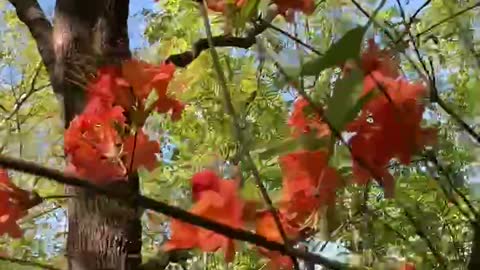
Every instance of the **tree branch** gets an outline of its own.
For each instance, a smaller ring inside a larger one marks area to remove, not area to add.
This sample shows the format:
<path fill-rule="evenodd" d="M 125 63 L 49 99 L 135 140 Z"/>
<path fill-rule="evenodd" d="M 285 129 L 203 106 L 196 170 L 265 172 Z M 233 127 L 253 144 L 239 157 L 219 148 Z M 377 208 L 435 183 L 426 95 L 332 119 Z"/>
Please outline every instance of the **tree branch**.
<path fill-rule="evenodd" d="M 247 242 L 273 251 L 277 251 L 307 261 L 324 266 L 330 269 L 349 269 L 347 265 L 327 258 L 320 255 L 306 252 L 293 248 L 288 248 L 280 243 L 268 240 L 263 236 L 244 230 L 231 227 L 189 212 L 177 207 L 137 194 L 126 196 L 125 192 L 121 190 L 111 190 L 107 187 L 93 184 L 86 179 L 79 178 L 74 176 L 66 175 L 60 171 L 42 166 L 35 163 L 11 157 L 0 155 L 0 166 L 9 169 L 47 178 L 63 184 L 84 188 L 91 192 L 109 197 L 121 201 L 128 201 L 145 209 L 149 209 L 163 214 L 172 218 L 210 230 L 230 238 Z"/>
<path fill-rule="evenodd" d="M 234 47 L 246 49 L 250 48 L 254 44 L 256 43 L 256 37 L 265 31 L 268 27 L 270 23 L 276 16 L 279 12 L 274 8 L 269 10 L 264 19 L 253 21 L 254 27 L 248 32 L 246 37 L 236 37 L 227 35 L 223 35 L 212 37 L 212 42 L 215 47 Z M 191 51 L 187 51 L 179 54 L 175 54 L 168 57 L 166 61 L 174 64 L 178 67 L 186 67 L 192 62 L 205 50 L 209 49 L 209 43 L 207 38 L 202 38 L 195 42 Z"/>
<path fill-rule="evenodd" d="M 49 74 L 52 74 L 55 62 L 55 58 L 52 35 L 53 31 L 52 25 L 46 17 L 42 9 L 36 0 L 8 0 L 15 7 L 18 18 L 27 26 L 37 45 L 38 50 L 43 62 L 46 67 Z"/>
<path fill-rule="evenodd" d="M 447 22 L 469 11 L 478 7 L 480 7 L 480 2 L 478 2 L 468 7 L 455 13 L 450 16 L 443 19 L 432 25 L 426 29 L 418 33 L 417 33 L 415 37 L 418 38 L 423 35 L 429 32 Z"/>

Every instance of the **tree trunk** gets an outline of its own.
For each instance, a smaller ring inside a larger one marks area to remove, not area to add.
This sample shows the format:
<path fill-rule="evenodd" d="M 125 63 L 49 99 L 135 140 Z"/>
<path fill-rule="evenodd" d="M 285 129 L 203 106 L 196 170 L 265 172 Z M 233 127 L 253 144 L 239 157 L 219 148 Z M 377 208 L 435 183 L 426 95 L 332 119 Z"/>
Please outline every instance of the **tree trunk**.
<path fill-rule="evenodd" d="M 84 88 L 100 64 L 117 64 L 123 59 L 130 57 L 127 23 L 129 0 L 57 0 L 53 27 L 36 0 L 8 0 L 16 9 L 17 16 L 28 28 L 37 44 L 38 51 L 49 74 L 53 89 L 63 105 L 65 128 L 76 115 L 82 112 L 84 105 Z M 136 207 L 90 194 L 85 190 L 67 187 L 65 191 L 75 197 L 69 200 L 68 209 L 69 228 L 67 242 L 67 254 L 70 270 L 105 270 L 109 269 L 130 270 L 138 269 L 141 262 L 141 229 L 140 214 Z M 123 191 L 126 195 L 139 193 L 138 176 L 126 182 L 113 184 L 112 188 Z"/>
<path fill-rule="evenodd" d="M 55 55 L 55 65 L 52 82 L 57 93 L 63 98 L 65 126 L 66 128 L 75 115 L 82 112 L 84 105 L 84 91 L 86 84 L 95 72 L 99 64 L 116 64 L 121 60 L 130 56 L 127 32 L 128 0 L 57 0 L 53 32 L 53 43 Z M 68 187 L 67 192 L 76 198 L 69 200 L 68 209 L 69 228 L 67 242 L 67 253 L 70 270 L 93 270 L 122 269 L 129 270 L 138 269 L 141 262 L 141 229 L 140 216 L 136 209 L 119 202 L 90 194 L 83 189 Z M 112 188 L 124 190 L 128 194 L 139 193 L 138 177 L 126 183 L 115 184 Z"/>

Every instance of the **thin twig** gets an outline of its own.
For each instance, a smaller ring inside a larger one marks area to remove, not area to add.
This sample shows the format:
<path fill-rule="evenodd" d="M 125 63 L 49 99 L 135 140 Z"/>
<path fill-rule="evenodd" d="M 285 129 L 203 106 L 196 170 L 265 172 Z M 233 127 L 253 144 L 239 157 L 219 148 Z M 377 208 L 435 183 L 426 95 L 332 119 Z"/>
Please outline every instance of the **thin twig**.
<path fill-rule="evenodd" d="M 223 35 L 212 37 L 212 40 L 215 47 L 234 47 L 246 49 L 250 48 L 254 44 L 256 43 L 256 37 L 262 33 L 267 29 L 267 24 L 261 23 L 255 23 L 252 29 L 248 31 L 246 37 L 236 37 L 227 35 Z M 183 52 L 183 53 L 172 55 L 169 56 L 166 61 L 172 63 L 178 67 L 186 67 L 196 59 L 202 52 L 210 47 L 209 44 L 208 39 L 203 38 L 196 41 L 193 45 L 192 50 Z M 267 14 L 267 16 L 261 20 L 267 22 L 272 20 L 271 14 Z"/>
<path fill-rule="evenodd" d="M 439 267 L 443 269 L 447 269 L 446 266 L 447 265 L 445 260 L 435 247 L 432 242 L 427 236 L 425 233 L 415 220 L 414 218 L 408 210 L 404 207 L 402 207 L 406 217 L 414 227 L 416 231 L 416 234 L 425 242 L 437 261 Z"/>
<path fill-rule="evenodd" d="M 463 192 L 460 191 L 454 184 L 453 180 L 450 175 L 447 171 L 440 163 L 436 157 L 432 154 L 428 155 L 430 161 L 435 165 L 440 172 L 444 174 L 449 183 L 451 187 L 457 195 L 459 195 L 467 206 L 468 208 L 477 219 L 480 219 L 480 215 L 476 209 L 470 201 Z"/>
<path fill-rule="evenodd" d="M 28 216 L 27 218 L 22 219 L 21 223 L 24 223 L 29 221 L 34 220 L 40 217 L 50 213 L 56 210 L 61 208 L 61 205 L 58 204 L 51 208 L 41 212 L 32 216 Z M 45 199 L 44 197 L 43 199 Z"/>
<path fill-rule="evenodd" d="M 432 1 L 433 0 L 426 0 L 423 5 L 419 7 L 410 18 L 410 23 L 414 21 L 421 11 L 429 5 Z"/>
<path fill-rule="evenodd" d="M 418 38 L 423 35 L 438 27 L 452 19 L 457 17 L 475 8 L 480 6 L 480 2 L 477 2 L 477 3 L 460 11 L 455 13 L 450 16 L 445 18 L 434 24 L 425 30 L 420 32 L 416 34 L 416 38 Z"/>
<path fill-rule="evenodd" d="M 259 21 L 266 25 L 270 28 L 282 34 L 287 37 L 306 48 L 318 55 L 320 56 L 324 55 L 323 54 L 312 46 L 306 43 L 282 29 L 260 18 Z"/>

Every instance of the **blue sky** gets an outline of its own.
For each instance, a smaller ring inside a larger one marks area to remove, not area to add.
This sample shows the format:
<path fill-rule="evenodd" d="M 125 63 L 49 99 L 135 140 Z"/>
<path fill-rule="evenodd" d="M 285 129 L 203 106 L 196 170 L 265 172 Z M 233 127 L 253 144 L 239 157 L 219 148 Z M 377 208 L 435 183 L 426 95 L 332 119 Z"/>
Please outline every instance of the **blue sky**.
<path fill-rule="evenodd" d="M 145 21 L 141 13 L 142 9 L 154 9 L 155 4 L 154 0 L 130 0 L 130 6 L 129 29 L 130 43 L 132 49 L 139 48 L 143 47 L 148 45 L 143 38 L 143 34 L 145 27 Z M 416 10 L 417 8 L 423 4 L 425 0 L 401 0 L 407 12 L 411 12 Z M 51 17 L 53 13 L 55 2 L 54 0 L 39 0 L 40 4 L 43 8 L 47 15 Z M 387 0 L 386 8 L 396 4 L 396 0 Z"/>
<path fill-rule="evenodd" d="M 129 27 L 130 44 L 132 49 L 141 47 L 147 45 L 143 38 L 143 34 L 145 26 L 145 21 L 141 13 L 142 9 L 153 9 L 155 5 L 154 0 L 130 0 L 130 14 L 128 23 Z M 40 5 L 41 5 L 45 12 L 49 17 L 52 17 L 54 11 L 55 1 L 53 0 L 39 0 Z"/>

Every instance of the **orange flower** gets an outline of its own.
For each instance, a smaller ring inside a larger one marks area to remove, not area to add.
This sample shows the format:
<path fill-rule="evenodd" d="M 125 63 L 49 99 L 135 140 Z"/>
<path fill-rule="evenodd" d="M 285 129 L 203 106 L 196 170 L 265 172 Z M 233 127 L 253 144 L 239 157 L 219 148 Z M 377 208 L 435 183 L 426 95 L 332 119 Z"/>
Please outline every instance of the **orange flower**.
<path fill-rule="evenodd" d="M 226 6 L 225 0 L 207 0 L 207 5 L 209 9 L 215 12 L 225 12 L 225 4 Z M 241 8 L 247 0 L 235 0 L 234 5 L 237 8 Z"/>
<path fill-rule="evenodd" d="M 220 188 L 220 179 L 214 171 L 210 170 L 205 170 L 195 174 L 192 178 L 192 198 L 194 202 L 198 201 L 202 195 L 206 191 L 210 191 L 219 192 Z"/>
<path fill-rule="evenodd" d="M 7 172 L 1 168 L 0 171 L 0 235 L 5 233 L 15 238 L 21 237 L 23 233 L 17 223 L 17 220 L 25 216 L 27 210 L 41 202 L 41 198 L 29 192 L 19 188 L 12 184 Z"/>
<path fill-rule="evenodd" d="M 323 151 L 301 151 L 289 154 L 280 158 L 280 163 L 283 174 L 283 183 L 282 198 L 285 210 L 289 217 L 293 217 L 292 220 L 298 224 L 302 223 L 309 215 L 323 205 L 334 203 L 336 196 L 336 190 L 339 178 L 335 170 L 328 166 L 328 162 L 327 153 Z"/>
<path fill-rule="evenodd" d="M 240 228 L 243 226 L 242 215 L 244 205 L 238 196 L 237 191 L 237 183 L 231 180 L 222 180 L 218 179 L 218 191 L 212 190 L 204 190 L 198 200 L 189 212 L 235 228 Z M 164 246 L 164 250 L 198 248 L 206 252 L 211 252 L 222 248 L 225 253 L 225 257 L 228 262 L 233 260 L 235 248 L 233 240 L 217 233 L 176 220 L 172 220 L 171 225 L 171 238 Z"/>
<path fill-rule="evenodd" d="M 378 46 L 373 39 L 369 39 L 367 48 L 362 54 L 360 58 L 360 68 L 366 76 L 372 73 L 377 73 L 384 77 L 394 78 L 392 79 L 398 78 L 399 74 L 399 62 L 390 51 L 386 50 L 380 50 Z M 343 67 L 344 75 L 348 75 L 352 69 L 359 67 L 355 62 L 347 62 Z"/>
<path fill-rule="evenodd" d="M 155 89 L 158 98 L 155 104 L 159 113 L 166 113 L 172 110 L 172 120 L 178 120 L 184 107 L 179 101 L 172 98 L 167 95 L 167 90 L 169 83 L 172 79 L 175 71 L 175 66 L 172 64 L 153 65 L 139 60 L 131 59 L 122 63 L 121 68 L 111 67 L 110 66 L 99 69 L 96 79 L 91 82 L 87 88 L 88 98 L 84 113 L 96 113 L 110 110 L 115 105 L 121 106 L 126 112 L 133 113 L 135 117 L 131 118 L 141 127 L 151 110 L 146 111 L 145 102 L 150 93 Z"/>
<path fill-rule="evenodd" d="M 182 113 L 185 106 L 186 105 L 182 104 L 179 100 L 173 99 L 167 96 L 162 97 L 164 98 L 159 98 L 156 103 L 156 106 L 157 112 L 162 113 L 167 113 L 171 111 L 171 118 L 174 122 L 180 119 Z"/>
<path fill-rule="evenodd" d="M 400 266 L 399 270 L 414 270 L 416 269 L 415 265 L 409 262 L 404 262 L 406 263 L 403 263 L 401 267 Z"/>
<path fill-rule="evenodd" d="M 131 59 L 126 61 L 122 65 L 122 75 L 128 85 L 132 87 L 132 90 L 136 97 L 143 101 L 148 96 L 154 88 L 155 88 L 160 97 L 166 95 L 168 84 L 172 80 L 175 70 L 175 66 L 172 64 L 153 65 L 139 60 Z"/>
<path fill-rule="evenodd" d="M 302 98 L 300 98 L 295 101 L 292 113 L 289 119 L 288 124 L 294 128 L 294 136 L 297 137 L 303 134 L 312 132 L 316 133 L 317 137 L 322 137 L 330 135 L 330 131 L 328 125 L 322 121 L 321 117 L 315 112 L 307 113 L 306 111 L 309 107 L 309 102 Z"/>
<path fill-rule="evenodd" d="M 356 133 L 350 141 L 352 148 L 352 154 L 363 162 L 363 166 L 354 160 L 353 172 L 358 183 L 366 184 L 371 177 L 377 178 L 384 188 L 388 197 L 393 196 L 393 178 L 386 168 L 391 158 L 396 158 L 404 164 L 410 163 L 411 156 L 426 145 L 434 143 L 435 132 L 430 129 L 423 129 L 420 125 L 425 106 L 419 101 L 426 93 L 424 86 L 419 84 L 412 84 L 403 79 L 392 79 L 384 76 L 379 72 L 373 72 L 365 78 L 364 89 L 365 94 L 376 88 L 380 88 L 380 93 L 372 100 L 366 103 L 360 116 L 348 126 L 348 131 Z"/>
<path fill-rule="evenodd" d="M 144 167 L 150 171 L 154 169 L 157 161 L 156 154 L 160 152 L 160 146 L 158 142 L 154 141 L 150 141 L 147 135 L 140 129 L 137 132 L 136 136 L 132 135 L 126 138 L 124 143 L 123 150 L 124 155 L 125 153 L 124 163 L 127 169 L 134 171 L 140 167 Z"/>
<path fill-rule="evenodd" d="M 363 86 L 363 96 L 377 89 L 379 94 L 364 105 L 360 116 L 348 125 L 347 130 L 355 134 L 349 142 L 352 148 L 354 180 L 360 184 L 366 184 L 371 178 L 375 178 L 384 189 L 386 197 L 392 197 L 394 192 L 394 180 L 387 168 L 389 161 L 394 158 L 405 164 L 409 163 L 413 154 L 427 145 L 434 143 L 436 132 L 432 129 L 423 129 L 420 125 L 425 106 L 419 100 L 427 94 L 425 87 L 420 84 L 412 84 L 404 79 L 398 79 L 398 62 L 389 51 L 379 49 L 373 40 L 369 40 L 369 46 L 361 57 L 360 67 L 365 75 Z M 344 68 L 344 75 L 348 76 L 349 71 L 356 66 L 350 62 Z"/>
<path fill-rule="evenodd" d="M 278 7 L 279 13 L 285 15 L 288 21 L 291 21 L 292 18 L 293 19 L 289 14 L 290 11 L 300 11 L 307 15 L 311 15 L 314 12 L 315 8 L 315 4 L 313 0 L 274 0 L 274 2 Z"/>
<path fill-rule="evenodd" d="M 257 214 L 256 225 L 256 233 L 264 237 L 268 240 L 277 242 L 284 243 L 283 239 L 272 215 L 269 211 L 264 211 Z M 293 263 L 291 259 L 287 256 L 282 255 L 280 252 L 275 251 L 271 251 L 263 248 L 259 248 L 259 252 L 270 259 L 270 261 L 268 265 L 269 269 L 293 269 Z M 291 239 L 296 238 L 298 234 L 298 230 L 295 228 L 289 225 L 286 218 L 283 214 L 279 214 L 279 216 L 283 229 L 287 235 L 288 238 Z"/>
<path fill-rule="evenodd" d="M 126 170 L 120 158 L 122 141 L 114 125 L 116 122 L 120 127 L 124 124 L 125 118 L 120 107 L 114 107 L 111 111 L 95 114 L 83 114 L 75 117 L 70 124 L 69 128 L 65 131 L 64 142 L 65 151 L 76 170 L 77 175 L 91 179 L 99 182 L 116 180 L 120 178 L 124 178 L 126 174 Z"/>

